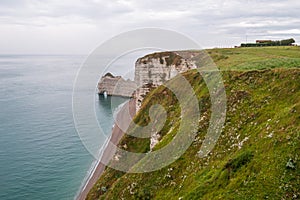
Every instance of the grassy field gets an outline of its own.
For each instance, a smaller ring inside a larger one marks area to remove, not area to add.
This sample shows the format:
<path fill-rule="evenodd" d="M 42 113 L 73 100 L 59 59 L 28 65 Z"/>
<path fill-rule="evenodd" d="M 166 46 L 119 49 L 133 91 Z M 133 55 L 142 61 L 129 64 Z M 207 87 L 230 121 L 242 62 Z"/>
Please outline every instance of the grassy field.
<path fill-rule="evenodd" d="M 169 166 L 154 172 L 139 174 L 129 174 L 108 168 L 89 194 L 88 199 L 206 199 L 300 199 L 300 47 L 267 47 L 259 48 L 213 49 L 208 51 L 217 65 L 222 71 L 227 97 L 227 114 L 225 126 L 214 150 L 204 159 L 199 159 L 198 152 L 204 139 L 209 123 L 211 105 L 208 90 L 201 76 L 194 69 L 183 74 L 193 87 L 199 101 L 203 118 L 199 122 L 198 133 L 189 149 L 175 162 Z M 164 106 L 168 114 L 167 121 L 160 133 L 163 137 L 153 150 L 157 150 L 168 144 L 176 135 L 180 122 L 181 109 L 175 96 L 167 88 L 160 86 L 149 93 L 145 99 L 142 108 L 135 118 L 135 122 L 141 125 L 146 125 L 149 121 L 148 111 L 151 105 L 160 104 Z M 150 139 L 141 139 L 126 135 L 118 146 L 132 152 L 149 152 Z"/>
<path fill-rule="evenodd" d="M 300 47 L 294 47 L 265 47 L 261 48 L 261 47 L 246 48 L 224 49 L 212 49 L 208 50 L 209 55 L 211 56 L 217 65 L 221 70 L 257 70 L 275 68 L 300 68 Z"/>

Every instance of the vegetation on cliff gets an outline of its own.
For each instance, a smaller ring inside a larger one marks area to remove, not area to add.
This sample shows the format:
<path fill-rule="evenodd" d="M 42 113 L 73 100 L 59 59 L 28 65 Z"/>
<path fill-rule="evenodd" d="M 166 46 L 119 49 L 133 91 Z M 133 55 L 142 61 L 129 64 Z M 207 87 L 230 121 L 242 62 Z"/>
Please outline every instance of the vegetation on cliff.
<path fill-rule="evenodd" d="M 241 47 L 258 47 L 275 46 L 291 46 L 294 42 L 295 44 L 295 40 L 292 38 L 283 40 L 278 41 L 280 40 L 275 41 L 269 40 L 259 40 L 255 43 L 243 43 L 242 42 Z"/>
<path fill-rule="evenodd" d="M 88 195 L 87 199 L 242 199 L 300 199 L 300 77 L 300 49 L 296 47 L 270 47 L 262 48 L 214 49 L 208 52 L 222 71 L 227 97 L 228 110 L 223 132 L 212 152 L 206 158 L 199 158 L 198 153 L 208 128 L 210 115 L 210 101 L 208 89 L 199 73 L 194 69 L 183 74 L 193 87 L 198 99 L 202 117 L 199 123 L 198 133 L 193 143 L 185 153 L 175 162 L 171 165 L 154 172 L 139 174 L 128 174 L 110 168 L 106 169 L 103 175 Z M 160 133 L 161 137 L 160 141 L 153 150 L 157 150 L 168 144 L 176 135 L 180 122 L 180 106 L 174 94 L 165 87 L 160 86 L 149 93 L 146 97 L 140 111 L 135 118 L 135 122 L 141 125 L 149 124 L 149 109 L 152 105 L 159 104 L 165 107 L 168 115 L 166 122 Z M 150 139 L 140 139 L 125 135 L 119 144 L 120 148 L 135 152 L 149 152 Z"/>
<path fill-rule="evenodd" d="M 144 57 L 139 59 L 137 62 L 143 62 L 145 65 L 149 60 L 154 59 L 159 59 L 160 63 L 160 64 L 164 64 L 165 60 L 167 66 L 176 65 L 180 65 L 182 61 L 182 57 L 173 52 L 161 52 L 157 53 L 149 54 Z"/>

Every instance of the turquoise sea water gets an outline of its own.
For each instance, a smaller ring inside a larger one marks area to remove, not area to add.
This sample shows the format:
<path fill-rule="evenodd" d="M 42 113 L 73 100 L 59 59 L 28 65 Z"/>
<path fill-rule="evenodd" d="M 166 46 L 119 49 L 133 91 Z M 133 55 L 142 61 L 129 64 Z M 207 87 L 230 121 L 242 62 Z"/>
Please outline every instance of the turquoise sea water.
<path fill-rule="evenodd" d="M 84 56 L 16 56 L 0 55 L 0 173 L 0 200 L 19 199 L 27 200 L 40 199 L 46 200 L 49 199 L 73 199 L 80 188 L 94 161 L 82 144 L 74 126 L 72 114 L 72 88 L 76 73 L 85 58 Z M 109 99 L 99 98 L 95 93 L 96 112 L 101 125 L 106 134 L 110 134 L 111 129 L 113 122 L 113 115 Z M 120 99 L 120 103 L 124 102 L 127 99 Z"/>

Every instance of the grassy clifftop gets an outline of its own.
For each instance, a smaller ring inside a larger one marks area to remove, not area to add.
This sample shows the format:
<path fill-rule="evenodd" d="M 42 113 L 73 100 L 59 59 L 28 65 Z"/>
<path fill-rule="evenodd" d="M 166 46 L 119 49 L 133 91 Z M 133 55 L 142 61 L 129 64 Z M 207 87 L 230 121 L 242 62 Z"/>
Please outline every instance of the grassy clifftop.
<path fill-rule="evenodd" d="M 257 70 L 277 68 L 300 68 L 300 47 L 296 47 L 290 46 L 292 47 L 260 47 L 246 48 L 224 49 L 214 49 L 208 50 L 209 55 L 211 56 L 217 65 L 221 70 L 236 70 L 240 71 L 249 70 Z"/>
<path fill-rule="evenodd" d="M 207 50 L 222 71 L 227 97 L 227 117 L 223 132 L 214 149 L 206 158 L 202 159 L 197 156 L 209 124 L 210 110 L 210 100 L 208 90 L 202 78 L 195 70 L 183 74 L 193 87 L 199 101 L 202 117 L 199 123 L 199 129 L 193 143 L 185 153 L 175 162 L 171 165 L 154 172 L 141 174 L 129 174 L 108 168 L 89 194 L 87 199 L 241 199 L 300 199 L 300 193 L 300 67 L 300 49 L 296 47 L 272 47 L 266 48 L 215 49 Z M 141 125 L 149 123 L 149 108 L 156 103 L 164 106 L 168 115 L 166 123 L 160 132 L 162 137 L 159 143 L 155 146 L 154 151 L 168 144 L 176 135 L 180 122 L 180 106 L 174 94 L 162 85 L 150 92 L 145 99 L 142 108 L 135 118 L 135 122 Z M 141 139 L 126 135 L 119 144 L 120 148 L 135 152 L 149 152 L 150 139 Z"/>

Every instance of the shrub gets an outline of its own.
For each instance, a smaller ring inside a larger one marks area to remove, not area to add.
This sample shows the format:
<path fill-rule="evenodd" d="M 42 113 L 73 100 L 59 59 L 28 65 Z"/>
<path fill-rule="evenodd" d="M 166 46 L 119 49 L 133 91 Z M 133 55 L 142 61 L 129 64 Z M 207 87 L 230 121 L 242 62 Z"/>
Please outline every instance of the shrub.
<path fill-rule="evenodd" d="M 244 151 L 236 156 L 236 157 L 231 160 L 229 160 L 227 164 L 224 166 L 231 171 L 235 172 L 243 166 L 250 162 L 252 159 L 254 157 L 252 152 L 248 150 L 246 151 Z"/>

